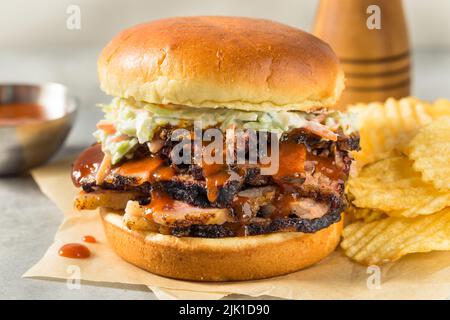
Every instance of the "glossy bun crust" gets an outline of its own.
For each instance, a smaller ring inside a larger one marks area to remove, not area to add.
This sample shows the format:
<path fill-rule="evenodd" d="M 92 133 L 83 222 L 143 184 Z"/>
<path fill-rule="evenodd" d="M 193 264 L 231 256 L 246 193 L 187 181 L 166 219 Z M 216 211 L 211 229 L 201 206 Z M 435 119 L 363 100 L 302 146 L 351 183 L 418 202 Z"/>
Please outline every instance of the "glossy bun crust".
<path fill-rule="evenodd" d="M 169 18 L 139 25 L 126 30 L 114 38 L 103 50 L 98 62 L 98 72 L 102 90 L 111 95 L 159 104 L 178 104 L 204 108 L 226 107 L 235 109 L 268 111 L 273 110 L 297 110 L 308 111 L 321 107 L 331 106 L 335 103 L 344 87 L 344 77 L 336 56 L 328 45 L 312 35 L 293 27 L 267 20 L 232 17 L 204 17 Z"/>
<path fill-rule="evenodd" d="M 151 232 L 143 232 L 131 231 L 123 225 L 121 215 L 101 208 L 101 213 L 104 229 L 109 243 L 117 254 L 127 261 L 139 267 L 155 274 L 177 279 L 203 281 L 229 281 L 259 279 L 281 275 L 296 271 L 314 264 L 329 255 L 339 243 L 343 224 L 342 220 L 332 225 L 315 233 L 307 234 L 294 232 L 278 233 L 257 236 L 222 238 L 218 239 L 204 238 L 178 237 Z"/>

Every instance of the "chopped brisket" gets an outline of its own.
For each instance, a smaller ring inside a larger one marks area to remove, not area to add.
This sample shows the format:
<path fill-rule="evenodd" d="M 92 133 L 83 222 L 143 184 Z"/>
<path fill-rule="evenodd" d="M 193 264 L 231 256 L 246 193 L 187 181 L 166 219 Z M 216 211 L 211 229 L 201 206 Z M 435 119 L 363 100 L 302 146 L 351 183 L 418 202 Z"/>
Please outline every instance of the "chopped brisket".
<path fill-rule="evenodd" d="M 206 188 L 204 182 L 200 181 L 183 182 L 179 180 L 171 180 L 169 181 L 162 181 L 158 183 L 158 187 L 165 191 L 170 197 L 176 200 L 184 201 L 192 205 L 204 208 L 211 206 L 207 196 Z"/>
<path fill-rule="evenodd" d="M 340 137 L 337 142 L 337 146 L 339 150 L 352 151 L 356 151 L 360 150 L 360 137 L 358 134 L 352 133 L 352 134 L 348 136 Z"/>
<path fill-rule="evenodd" d="M 226 182 L 225 185 L 219 187 L 218 197 L 214 203 L 210 203 L 207 197 L 206 183 L 203 177 L 199 177 L 198 170 L 196 175 L 180 174 L 168 181 L 164 181 L 156 182 L 154 186 L 167 192 L 173 198 L 200 207 L 218 207 L 220 208 L 229 207 L 234 197 L 239 191 L 254 187 L 274 185 L 271 176 L 264 176 L 260 174 L 260 169 L 255 166 L 250 166 L 245 170 L 245 174 L 242 180 L 231 180 Z M 334 195 L 335 196 L 342 196 L 344 191 L 344 180 L 338 179 L 337 180 L 331 179 L 322 173 L 314 170 L 314 166 L 310 168 L 306 167 L 305 175 L 303 176 L 290 178 L 285 182 L 293 184 L 300 196 L 308 196 L 316 199 L 320 196 Z M 96 190 L 101 189 L 124 191 L 135 191 L 145 194 L 149 194 L 153 186 L 148 182 L 138 185 L 136 179 L 115 174 L 111 174 L 100 187 L 95 185 L 95 176 L 87 177 L 82 180 L 82 187 L 85 192 L 92 192 Z M 350 169 L 351 159 L 345 151 L 340 151 L 336 153 L 336 162 L 340 163 L 343 173 L 347 176 Z"/>
<path fill-rule="evenodd" d="M 271 176 L 263 175 L 261 175 L 261 169 L 255 165 L 256 166 L 250 166 L 250 165 L 246 167 L 245 184 L 251 186 L 263 186 L 273 184 L 273 181 Z"/>
<path fill-rule="evenodd" d="M 205 182 L 197 180 L 185 181 L 175 179 L 168 181 L 161 181 L 155 185 L 165 191 L 168 195 L 174 199 L 186 202 L 192 205 L 204 208 L 214 206 L 212 207 L 224 208 L 229 207 L 231 202 L 235 195 L 240 189 L 243 184 L 236 180 L 228 182 L 223 186 L 219 188 L 218 196 L 214 203 L 210 203 L 207 197 L 207 192 Z"/>
<path fill-rule="evenodd" d="M 176 165 L 170 162 L 171 151 L 178 142 L 170 140 L 171 134 L 170 129 L 162 129 L 158 134 L 158 143 L 151 147 L 162 160 L 164 164 L 175 169 L 175 175 L 168 180 L 141 183 L 137 178 L 118 175 L 116 170 L 111 171 L 100 185 L 96 185 L 95 173 L 88 175 L 79 180 L 83 190 L 88 193 L 103 189 L 138 193 L 137 201 L 142 205 L 149 204 L 152 189 L 163 190 L 170 198 L 201 208 L 228 208 L 235 222 L 227 222 L 221 225 L 207 224 L 191 224 L 169 228 L 169 233 L 178 236 L 217 238 L 294 231 L 308 233 L 316 232 L 340 220 L 345 206 L 344 183 L 349 173 L 352 160 L 349 151 L 359 150 L 359 136 L 354 134 L 347 136 L 341 132 L 337 133 L 337 141 L 326 140 L 304 129 L 297 129 L 281 136 L 281 144 L 285 139 L 304 145 L 309 156 L 305 161 L 304 172 L 283 176 L 281 178 L 261 175 L 261 169 L 256 165 L 232 165 L 226 167 L 229 172 L 236 173 L 237 178 L 229 179 L 222 185 L 217 186 L 217 198 L 213 203 L 208 200 L 206 181 L 202 167 L 196 164 L 186 164 Z M 149 157 L 151 153 L 147 144 L 136 146 L 133 158 L 138 159 Z M 295 201 L 286 205 L 286 212 L 276 203 L 282 194 L 292 194 Z M 323 158 L 330 163 L 331 172 L 324 171 L 322 163 Z M 280 166 L 284 166 L 281 158 Z"/>
<path fill-rule="evenodd" d="M 233 200 L 232 207 L 233 212 L 235 216 L 239 216 L 241 221 L 247 221 L 257 216 L 257 215 L 264 207 L 272 204 L 276 197 L 280 193 L 278 187 L 274 186 L 267 186 L 263 187 L 257 187 L 249 189 L 244 190 L 238 193 Z"/>

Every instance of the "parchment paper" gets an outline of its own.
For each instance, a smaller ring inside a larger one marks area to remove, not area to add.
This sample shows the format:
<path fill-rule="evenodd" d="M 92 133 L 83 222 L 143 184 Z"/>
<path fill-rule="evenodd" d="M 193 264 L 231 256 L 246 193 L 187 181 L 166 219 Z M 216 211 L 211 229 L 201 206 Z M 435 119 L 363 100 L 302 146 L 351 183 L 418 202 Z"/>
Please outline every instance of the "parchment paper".
<path fill-rule="evenodd" d="M 321 262 L 311 267 L 292 274 L 264 280 L 240 282 L 206 283 L 174 280 L 151 274 L 123 261 L 109 247 L 104 236 L 99 216 L 96 211 L 78 213 L 71 207 L 77 191 L 70 181 L 70 161 L 66 160 L 34 170 L 32 174 L 43 193 L 49 197 L 64 214 L 64 219 L 55 236 L 54 242 L 40 261 L 24 274 L 24 277 L 71 279 L 78 276 L 83 280 L 112 283 L 147 285 L 160 299 L 219 299 L 230 294 L 241 294 L 255 297 L 265 295 L 276 297 L 294 299 L 450 299 L 450 252 L 437 252 L 407 256 L 395 263 L 385 265 L 378 269 L 374 265 L 370 268 L 353 263 L 338 250 Z M 94 244 L 85 244 L 92 250 L 92 257 L 88 259 L 66 259 L 57 255 L 60 245 L 70 242 L 81 242 L 81 237 L 87 234 L 95 236 L 99 242 Z"/>

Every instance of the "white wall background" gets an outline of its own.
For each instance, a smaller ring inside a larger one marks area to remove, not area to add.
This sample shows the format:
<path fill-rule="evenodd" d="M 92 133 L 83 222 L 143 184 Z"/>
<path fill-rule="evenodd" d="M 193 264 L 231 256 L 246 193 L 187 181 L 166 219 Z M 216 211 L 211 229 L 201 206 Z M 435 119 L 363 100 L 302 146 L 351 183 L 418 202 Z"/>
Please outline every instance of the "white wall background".
<path fill-rule="evenodd" d="M 137 23 L 163 17 L 207 14 L 263 17 L 294 25 L 306 30 L 310 30 L 318 1 L 314 0 L 9 0 L 0 0 L 0 50 L 26 49 L 26 50 L 61 47 L 101 47 L 120 30 Z M 450 0 L 404 0 L 413 47 L 418 48 L 428 47 L 439 48 L 450 48 Z M 81 30 L 71 31 L 66 29 L 67 7 L 71 4 L 80 5 L 82 22 Z"/>

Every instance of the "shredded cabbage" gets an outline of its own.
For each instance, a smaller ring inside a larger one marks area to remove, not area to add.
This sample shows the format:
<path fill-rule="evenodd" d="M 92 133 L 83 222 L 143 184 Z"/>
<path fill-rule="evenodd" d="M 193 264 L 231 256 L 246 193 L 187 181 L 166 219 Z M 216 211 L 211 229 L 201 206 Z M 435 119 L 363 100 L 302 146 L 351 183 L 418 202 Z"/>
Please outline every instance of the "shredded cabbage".
<path fill-rule="evenodd" d="M 93 135 L 100 144 L 101 142 L 103 152 L 108 152 L 111 156 L 111 162 L 113 165 L 118 163 L 123 157 L 129 156 L 129 154 L 138 143 L 137 138 L 124 135 L 118 132 L 115 134 L 108 134 L 101 130 L 96 130 Z"/>
<path fill-rule="evenodd" d="M 201 121 L 202 128 L 216 127 L 224 131 L 231 126 L 240 129 L 252 129 L 258 131 L 268 131 L 280 134 L 296 128 L 305 127 L 314 115 L 305 112 L 295 111 L 260 112 L 235 110 L 224 108 L 212 109 L 208 110 L 182 106 L 163 106 L 142 102 L 137 102 L 121 98 L 114 98 L 110 105 L 101 105 L 105 114 L 105 120 L 112 122 L 116 130 L 116 133 L 107 133 L 99 129 L 93 134 L 102 145 L 103 151 L 111 154 L 114 165 L 124 157 L 129 157 L 130 153 L 138 143 L 142 144 L 151 140 L 158 128 L 168 125 L 175 126 L 182 124 L 193 124 L 197 121 Z M 332 130 L 342 129 L 345 134 L 353 133 L 353 116 L 340 112 L 333 112 L 326 115 L 325 125 Z"/>

